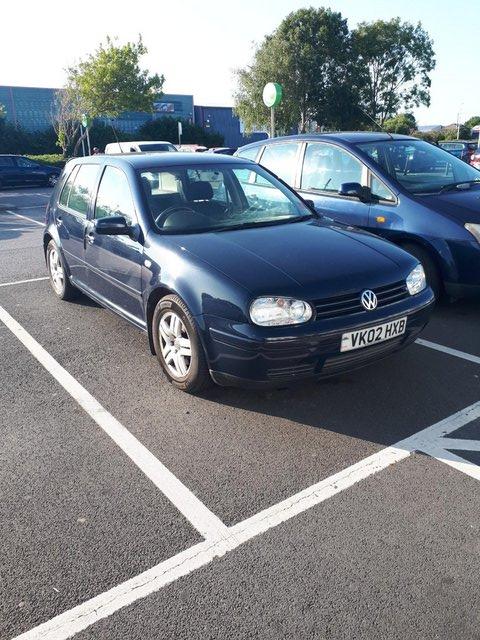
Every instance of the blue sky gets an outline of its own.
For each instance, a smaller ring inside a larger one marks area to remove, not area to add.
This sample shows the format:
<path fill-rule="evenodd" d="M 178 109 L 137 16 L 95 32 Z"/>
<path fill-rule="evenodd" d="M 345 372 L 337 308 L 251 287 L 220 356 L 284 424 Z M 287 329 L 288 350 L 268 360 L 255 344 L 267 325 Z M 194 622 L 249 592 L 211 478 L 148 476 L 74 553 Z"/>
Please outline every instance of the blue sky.
<path fill-rule="evenodd" d="M 39 86 L 60 86 L 65 78 L 64 68 L 93 49 L 108 34 L 122 40 L 135 39 L 140 32 L 150 52 L 144 62 L 150 70 L 166 75 L 165 92 L 194 93 L 196 104 L 231 105 L 234 86 L 232 70 L 250 62 L 254 42 L 260 42 L 265 34 L 271 32 L 290 11 L 306 6 L 327 6 L 342 13 L 352 28 L 360 21 L 399 16 L 412 22 L 420 21 L 433 39 L 438 64 L 432 75 L 431 108 L 419 108 L 415 113 L 420 124 L 449 123 L 456 121 L 458 111 L 462 120 L 480 113 L 480 78 L 476 77 L 478 43 L 480 39 L 480 0 L 459 0 L 452 2 L 445 0 L 338 0 L 334 2 L 303 2 L 295 0 L 213 0 L 202 2 L 192 0 L 124 2 L 109 0 L 84 0 L 77 4 L 56 0 L 48 0 L 48 11 L 45 4 L 36 0 L 23 0 L 2 5 L 2 26 L 0 44 L 0 84 Z"/>

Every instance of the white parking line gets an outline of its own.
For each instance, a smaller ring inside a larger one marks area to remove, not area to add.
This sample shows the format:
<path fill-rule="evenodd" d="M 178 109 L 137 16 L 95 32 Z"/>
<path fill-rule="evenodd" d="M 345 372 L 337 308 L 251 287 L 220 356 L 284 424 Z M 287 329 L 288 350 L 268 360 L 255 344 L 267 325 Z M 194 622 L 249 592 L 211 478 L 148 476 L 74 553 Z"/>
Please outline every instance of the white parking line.
<path fill-rule="evenodd" d="M 40 226 L 44 227 L 45 225 L 44 223 L 27 216 L 20 214 L 17 213 L 10 210 L 5 210 L 5 212 L 9 214 L 17 217 L 34 223 Z"/>
<path fill-rule="evenodd" d="M 405 458 L 418 449 L 424 451 L 439 438 L 480 417 L 480 401 L 394 445 L 386 448 L 294 495 L 233 526 L 228 528 L 229 538 L 212 543 L 208 541 L 195 545 L 150 569 L 18 636 L 12 640 L 65 640 L 121 609 L 159 590 L 163 587 L 205 565 L 257 536 L 303 512 Z M 464 466 L 468 464 L 465 460 L 459 459 L 446 462 L 466 473 Z M 476 476 L 474 471 L 468 475 Z"/>
<path fill-rule="evenodd" d="M 5 283 L 0 283 L 0 287 L 5 287 L 28 283 L 33 282 L 43 281 L 49 279 L 46 275 L 45 277 L 41 277 L 22 280 L 9 282 Z"/>
<path fill-rule="evenodd" d="M 38 361 L 60 384 L 104 431 L 160 490 L 200 533 L 209 542 L 225 538 L 227 534 L 227 526 L 214 514 L 138 440 L 117 420 L 76 380 L 0 305 L 0 319 Z"/>
<path fill-rule="evenodd" d="M 422 346 L 445 353 L 449 355 L 457 357 L 480 365 L 480 357 L 455 349 L 442 345 L 422 339 L 417 339 L 416 343 Z"/>

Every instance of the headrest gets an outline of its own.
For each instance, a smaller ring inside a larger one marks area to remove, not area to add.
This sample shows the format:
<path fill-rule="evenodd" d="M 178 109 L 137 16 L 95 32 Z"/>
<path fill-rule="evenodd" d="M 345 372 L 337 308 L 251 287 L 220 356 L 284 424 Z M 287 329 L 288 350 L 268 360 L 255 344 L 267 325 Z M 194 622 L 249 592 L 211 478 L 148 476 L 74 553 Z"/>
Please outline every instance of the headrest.
<path fill-rule="evenodd" d="M 147 196 L 151 196 L 151 192 L 152 190 L 150 181 L 144 176 L 142 176 L 141 179 L 143 188 Z"/>
<path fill-rule="evenodd" d="M 191 201 L 202 200 L 211 200 L 213 197 L 213 190 L 210 182 L 206 181 L 194 181 L 196 182 L 191 182 L 186 185 L 185 193 L 187 200 Z"/>

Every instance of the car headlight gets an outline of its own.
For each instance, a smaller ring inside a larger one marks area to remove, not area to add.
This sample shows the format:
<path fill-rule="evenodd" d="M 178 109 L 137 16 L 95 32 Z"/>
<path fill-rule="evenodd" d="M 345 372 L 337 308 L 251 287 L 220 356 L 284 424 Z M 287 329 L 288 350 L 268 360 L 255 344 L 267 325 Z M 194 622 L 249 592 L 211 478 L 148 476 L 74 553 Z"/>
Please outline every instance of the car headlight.
<path fill-rule="evenodd" d="M 426 278 L 423 266 L 419 263 L 409 274 L 406 279 L 406 284 L 410 295 L 414 295 L 421 292 L 425 289 L 427 285 Z"/>
<path fill-rule="evenodd" d="M 480 242 L 480 224 L 470 223 L 465 223 L 465 228 L 475 237 L 478 242 Z"/>
<path fill-rule="evenodd" d="M 298 324 L 306 322 L 311 318 L 313 313 L 312 308 L 307 302 L 300 300 L 290 298 L 276 297 L 262 297 L 254 300 L 250 308 L 250 317 L 255 324 L 262 326 L 276 326 Z"/>

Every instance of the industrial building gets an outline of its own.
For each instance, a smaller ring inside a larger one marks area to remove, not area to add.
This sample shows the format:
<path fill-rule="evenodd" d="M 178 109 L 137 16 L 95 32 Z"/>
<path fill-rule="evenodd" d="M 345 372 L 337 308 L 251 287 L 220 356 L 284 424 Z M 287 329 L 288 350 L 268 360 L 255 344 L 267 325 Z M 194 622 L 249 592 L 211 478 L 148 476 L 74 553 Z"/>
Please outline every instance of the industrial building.
<path fill-rule="evenodd" d="M 257 132 L 249 136 L 245 136 L 241 122 L 230 107 L 207 106 L 195 105 L 193 95 L 173 94 L 162 94 L 155 106 L 153 113 L 135 112 L 127 112 L 112 121 L 117 129 L 130 133 L 135 133 L 141 125 L 150 120 L 167 116 L 196 123 L 208 131 L 222 134 L 226 146 L 237 147 L 252 141 L 268 137 L 265 132 Z M 28 131 L 39 131 L 47 129 L 52 123 L 52 118 L 55 108 L 55 95 L 58 89 L 52 88 L 5 86 L 0 86 L 0 103 L 5 107 L 7 120 Z"/>

